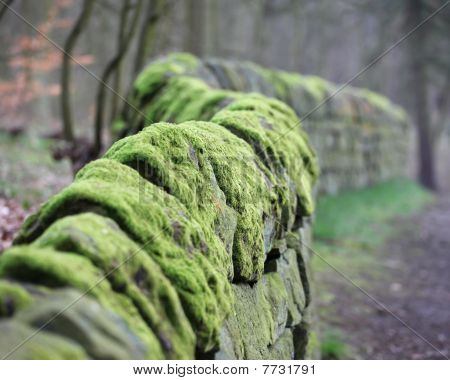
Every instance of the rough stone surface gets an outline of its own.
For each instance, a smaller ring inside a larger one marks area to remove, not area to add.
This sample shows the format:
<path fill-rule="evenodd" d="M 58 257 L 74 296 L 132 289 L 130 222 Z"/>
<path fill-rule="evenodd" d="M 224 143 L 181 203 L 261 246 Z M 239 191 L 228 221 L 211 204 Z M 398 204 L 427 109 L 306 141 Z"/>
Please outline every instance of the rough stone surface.
<path fill-rule="evenodd" d="M 335 193 L 343 189 L 362 187 L 406 174 L 407 168 L 405 164 L 412 142 L 412 138 L 406 115 L 402 109 L 394 105 L 386 98 L 374 92 L 349 86 L 343 89 L 321 78 L 267 69 L 250 62 L 232 61 L 210 58 L 201 60 L 185 54 L 172 54 L 150 65 L 140 76 L 132 98 L 136 106 L 148 116 L 147 122 L 130 109 L 126 110 L 121 125 L 126 127 L 122 129 L 121 135 L 133 133 L 148 124 L 148 120 L 210 120 L 212 116 L 223 103 L 229 103 L 244 93 L 260 93 L 280 100 L 291 107 L 299 117 L 312 145 L 317 153 L 322 174 L 318 186 L 318 193 Z M 159 82 L 159 87 L 155 86 L 151 96 L 142 96 L 140 84 L 148 81 Z M 182 100 L 176 108 L 166 108 L 165 102 L 177 95 Z M 164 78 L 158 75 L 162 68 L 167 68 Z M 298 125 L 290 125 L 291 129 L 297 129 Z"/>
<path fill-rule="evenodd" d="M 0 354 L 11 358 L 182 359 L 190 358 L 271 359 L 301 359 L 317 357 L 317 341 L 314 331 L 313 297 L 309 270 L 310 220 L 314 210 L 313 190 L 319 174 L 318 161 L 298 117 L 310 116 L 303 123 L 318 153 L 322 168 L 321 191 L 332 192 L 347 186 L 363 186 L 400 173 L 404 149 L 398 136 L 406 132 L 405 115 L 384 98 L 364 90 L 348 89 L 326 101 L 336 87 L 321 79 L 268 70 L 249 63 L 230 62 L 212 59 L 202 61 L 187 54 L 176 54 L 152 63 L 137 78 L 128 100 L 135 108 L 128 108 L 114 124 L 115 132 L 123 138 L 115 143 L 102 158 L 87 165 L 79 172 L 71 185 L 52 198 L 24 223 L 13 247 L 0 256 Z M 18 344 L 40 327 L 44 330 L 23 345 Z M 309 110 L 323 102 L 324 106 L 309 115 Z"/>
<path fill-rule="evenodd" d="M 8 338 L 0 342 L 0 351 L 16 358 L 129 358 L 174 359 L 224 357 L 246 359 L 269 358 L 292 358 L 307 345 L 307 331 L 298 339 L 297 329 L 305 323 L 303 316 L 308 310 L 308 279 L 303 275 L 304 249 L 300 244 L 301 234 L 314 208 L 312 189 L 319 173 L 316 158 L 300 126 L 291 138 L 283 139 L 290 125 L 299 124 L 295 112 L 280 101 L 259 95 L 214 89 L 197 78 L 170 76 L 198 63 L 191 56 L 183 55 L 171 63 L 150 65 L 137 80 L 132 98 L 136 105 L 144 98 L 143 110 L 150 117 L 161 121 L 115 143 L 103 157 L 80 170 L 72 184 L 53 197 L 25 222 L 13 246 L 0 257 L 0 327 Z M 15 350 L 13 342 L 44 324 L 41 339 Z M 126 128 L 136 125 L 129 119 Z"/>

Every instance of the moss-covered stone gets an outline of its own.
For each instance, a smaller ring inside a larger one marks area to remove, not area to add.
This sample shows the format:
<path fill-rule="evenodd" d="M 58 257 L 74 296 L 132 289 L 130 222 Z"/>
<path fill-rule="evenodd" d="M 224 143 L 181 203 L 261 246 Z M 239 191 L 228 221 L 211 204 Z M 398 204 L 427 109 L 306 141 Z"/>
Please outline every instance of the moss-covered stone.
<path fill-rule="evenodd" d="M 32 297 L 29 293 L 21 284 L 6 280 L 0 280 L 0 318 L 12 316 L 16 311 L 28 306 L 32 303 Z"/>
<path fill-rule="evenodd" d="M 38 330 L 16 320 L 0 320 L 0 359 L 18 359 L 22 360 L 26 359 L 47 360 L 51 359 L 58 360 L 85 359 L 89 358 L 83 348 L 75 342 L 69 340 L 56 334 L 44 332 L 35 333 Z"/>
<path fill-rule="evenodd" d="M 283 281 L 288 297 L 287 309 L 288 313 L 287 320 L 287 325 L 291 327 L 297 325 L 301 322 L 303 312 L 306 306 L 306 298 L 298 265 L 298 261 L 297 252 L 292 249 L 288 249 L 282 253 L 279 258 L 270 260 L 266 265 L 266 271 L 275 272 L 279 273 Z"/>
<path fill-rule="evenodd" d="M 292 189 L 298 198 L 298 210 L 296 214 L 309 215 L 313 212 L 314 204 L 312 197 L 312 187 L 318 175 L 318 168 L 314 154 L 308 143 L 305 135 L 301 130 L 301 126 L 293 111 L 276 100 L 267 99 L 256 94 L 239 99 L 232 103 L 213 117 L 212 121 L 225 127 L 249 143 L 253 148 L 255 152 L 277 176 L 280 182 L 284 183 L 284 191 L 279 194 L 280 199 L 292 199 L 292 195 L 285 192 Z"/>
<path fill-rule="evenodd" d="M 245 95 L 235 92 L 213 89 L 199 79 L 181 75 L 172 77 L 165 82 L 160 92 L 155 96 L 150 104 L 142 109 L 149 119 L 156 120 L 181 122 L 192 119 L 213 121 L 224 126 L 239 137 L 245 140 L 253 146 L 257 154 L 267 163 L 269 157 L 273 157 L 271 169 L 278 165 L 278 175 L 287 172 L 300 199 L 300 212 L 310 214 L 313 208 L 313 202 L 309 194 L 318 174 L 318 169 L 313 152 L 294 112 L 281 102 L 257 94 Z M 225 100 L 229 103 L 221 112 L 213 116 L 218 104 Z M 285 191 L 278 195 L 284 202 L 291 198 Z M 284 188 L 290 188 L 284 179 Z M 289 134 L 289 139 L 284 138 Z M 298 159 L 299 154 L 302 160 Z"/>
<path fill-rule="evenodd" d="M 233 290 L 235 298 L 235 303 L 233 311 L 224 324 L 221 334 L 221 346 L 219 351 L 216 355 L 216 359 L 270 359 L 269 348 L 284 334 L 287 318 L 287 308 L 288 296 L 279 273 L 267 273 L 252 287 L 246 284 L 234 285 Z"/>
<path fill-rule="evenodd" d="M 188 359 L 194 355 L 195 347 L 195 335 L 186 317 L 175 289 L 163 274 L 158 264 L 122 231 L 114 221 L 93 213 L 85 213 L 62 218 L 51 225 L 32 245 L 38 247 L 50 247 L 62 252 L 69 251 L 86 257 L 106 276 L 114 291 L 126 295 L 132 302 L 158 339 L 166 358 Z"/>
<path fill-rule="evenodd" d="M 33 307 L 24 309 L 16 315 L 15 320 L 42 331 L 55 334 L 68 340 L 79 344 L 91 359 L 145 359 L 158 353 L 148 351 L 149 347 L 141 341 L 118 315 L 104 308 L 95 300 L 72 288 L 65 288 L 50 291 L 40 297 Z"/>
<path fill-rule="evenodd" d="M 293 338 L 292 329 L 289 328 L 284 330 L 283 334 L 280 336 L 274 344 L 268 347 L 268 353 L 267 358 L 271 360 L 290 360 L 294 359 L 294 351 L 295 353 Z"/>
<path fill-rule="evenodd" d="M 108 281 L 104 278 L 104 274 L 92 265 L 90 261 L 83 257 L 67 252 L 63 253 L 50 249 L 38 248 L 29 246 L 13 247 L 5 252 L 0 261 L 0 278 L 11 278 L 20 281 L 43 284 L 49 287 L 59 287 L 70 286 L 76 288 L 97 299 L 100 304 L 116 313 L 125 321 L 130 329 L 147 345 L 148 351 L 156 358 L 163 358 L 162 350 L 158 341 L 153 333 L 145 323 L 134 306 L 127 297 L 113 292 Z"/>
<path fill-rule="evenodd" d="M 206 258 L 214 254 L 213 247 L 209 247 L 202 225 L 191 219 L 187 208 L 173 196 L 143 178 L 132 168 L 109 159 L 102 159 L 91 163 L 79 172 L 73 184 L 55 196 L 40 209 L 38 213 L 27 220 L 17 239 L 18 243 L 29 242 L 36 238 L 54 221 L 64 216 L 89 211 L 110 217 L 158 263 L 164 274 L 171 282 L 179 294 L 184 310 L 191 322 L 201 347 L 209 347 L 216 342 L 221 322 L 230 309 L 230 291 L 224 268 L 215 266 Z"/>
<path fill-rule="evenodd" d="M 272 219 L 280 219 L 281 213 L 277 200 L 275 189 L 279 185 L 269 171 L 260 161 L 248 144 L 219 126 L 211 123 L 189 122 L 178 125 L 160 123 L 150 126 L 140 133 L 116 144 L 106 153 L 107 157 L 138 169 L 145 178 L 160 186 L 181 201 L 189 211 L 193 218 L 203 225 L 208 246 L 213 247 L 213 256 L 209 259 L 229 275 L 234 272 L 235 278 L 250 281 L 257 280 L 262 273 L 265 255 L 264 229 Z M 271 238 L 275 233 L 271 230 L 266 245 L 270 246 Z M 233 263 L 231 259 L 231 248 L 233 252 Z"/>

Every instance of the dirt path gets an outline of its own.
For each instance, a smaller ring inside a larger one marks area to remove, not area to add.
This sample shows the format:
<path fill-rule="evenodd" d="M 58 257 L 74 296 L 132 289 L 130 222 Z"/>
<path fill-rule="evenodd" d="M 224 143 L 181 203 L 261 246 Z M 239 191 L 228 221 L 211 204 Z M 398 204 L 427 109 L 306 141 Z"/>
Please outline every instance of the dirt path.
<path fill-rule="evenodd" d="M 381 279 L 377 278 L 370 279 L 370 269 L 367 274 L 368 280 L 363 288 L 381 302 L 394 314 L 427 340 L 431 345 L 413 333 L 382 308 L 375 305 L 363 294 L 341 279 L 335 293 L 337 298 L 333 303 L 336 309 L 336 317 L 333 323 L 343 330 L 345 338 L 356 350 L 358 357 L 369 359 L 444 359 L 450 357 L 450 197 L 440 199 L 437 203 L 418 215 L 392 222 L 398 226 L 401 222 L 401 232 L 395 234 L 382 249 L 379 256 L 383 263 L 384 272 Z"/>

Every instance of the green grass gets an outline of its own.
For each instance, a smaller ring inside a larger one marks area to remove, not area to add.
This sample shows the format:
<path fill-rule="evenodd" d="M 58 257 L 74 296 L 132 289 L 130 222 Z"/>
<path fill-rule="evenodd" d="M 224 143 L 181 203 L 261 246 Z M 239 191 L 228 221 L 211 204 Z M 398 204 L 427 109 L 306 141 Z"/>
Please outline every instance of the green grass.
<path fill-rule="evenodd" d="M 333 328 L 323 331 L 320 347 L 321 359 L 326 360 L 344 360 L 355 359 L 358 357 L 354 352 L 352 347 L 345 343 L 344 339 L 344 335 L 341 330 Z"/>
<path fill-rule="evenodd" d="M 411 180 L 404 178 L 389 181 L 369 188 L 360 190 L 343 192 L 337 195 L 324 197 L 318 200 L 314 230 L 314 239 L 325 240 L 341 240 L 351 239 L 363 244 L 383 243 L 387 231 L 383 230 L 382 223 L 394 217 L 410 215 L 427 205 L 433 200 L 432 194 Z"/>

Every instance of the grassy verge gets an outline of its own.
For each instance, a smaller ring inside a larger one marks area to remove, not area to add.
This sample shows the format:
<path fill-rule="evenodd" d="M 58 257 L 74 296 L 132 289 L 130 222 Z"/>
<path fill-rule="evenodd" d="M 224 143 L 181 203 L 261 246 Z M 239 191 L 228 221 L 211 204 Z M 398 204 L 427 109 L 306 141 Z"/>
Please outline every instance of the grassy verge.
<path fill-rule="evenodd" d="M 406 179 L 396 179 L 366 189 L 344 192 L 337 195 L 324 197 L 318 200 L 314 230 L 314 249 L 320 257 L 313 257 L 312 264 L 315 279 L 321 335 L 322 357 L 332 359 L 358 357 L 357 353 L 347 343 L 345 337 L 339 330 L 340 318 L 343 309 L 342 302 L 348 302 L 348 307 L 359 308 L 362 316 L 365 308 L 356 301 L 358 297 L 356 288 L 347 286 L 343 290 L 343 281 L 333 268 L 346 275 L 359 286 L 369 290 L 372 281 L 383 281 L 389 274 L 385 258 L 380 256 L 389 254 L 380 250 L 385 242 L 395 234 L 402 233 L 402 224 L 394 221 L 419 211 L 433 201 L 433 196 L 413 181 Z"/>

